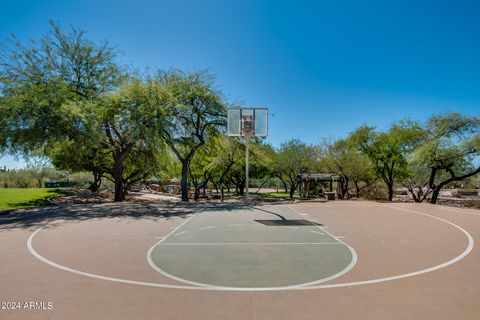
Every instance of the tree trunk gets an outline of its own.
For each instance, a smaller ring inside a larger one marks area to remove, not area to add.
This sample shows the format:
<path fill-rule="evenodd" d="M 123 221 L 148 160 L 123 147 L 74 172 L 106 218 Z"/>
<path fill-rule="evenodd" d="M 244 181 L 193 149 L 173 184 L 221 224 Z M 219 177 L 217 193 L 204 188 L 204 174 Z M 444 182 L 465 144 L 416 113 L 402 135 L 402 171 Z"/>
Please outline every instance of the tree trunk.
<path fill-rule="evenodd" d="M 221 190 L 221 201 L 223 204 L 224 200 L 224 189 L 222 185 Z"/>
<path fill-rule="evenodd" d="M 360 188 L 357 180 L 353 179 L 355 187 L 356 193 L 356 197 L 359 198 L 360 196 Z"/>
<path fill-rule="evenodd" d="M 266 180 L 265 179 L 255 193 L 256 195 L 268 181 Z"/>
<path fill-rule="evenodd" d="M 185 202 L 187 202 L 189 201 L 188 194 L 188 172 L 189 162 L 188 160 L 184 160 L 182 163 L 182 167 L 181 184 L 181 200 Z"/>
<path fill-rule="evenodd" d="M 474 170 L 461 176 L 455 176 L 452 171 L 451 174 L 451 178 L 448 179 L 443 181 L 437 185 L 433 185 L 434 177 L 434 173 L 432 170 L 432 175 L 430 181 L 430 187 L 431 187 L 433 191 L 432 196 L 430 203 L 432 204 L 436 204 L 439 194 L 442 188 L 449 183 L 454 182 L 462 181 L 465 179 L 480 173 L 480 167 L 479 167 Z"/>
<path fill-rule="evenodd" d="M 296 190 L 295 186 L 296 185 L 292 184 L 289 191 L 289 195 L 291 199 L 292 199 Z"/>
<path fill-rule="evenodd" d="M 432 204 L 436 204 L 439 194 L 441 190 L 441 187 L 438 187 L 434 189 L 433 190 L 432 196 L 430 202 Z"/>
<path fill-rule="evenodd" d="M 245 184 L 242 182 L 241 182 L 237 185 L 238 189 L 238 193 L 241 197 L 242 196 L 245 194 Z"/>
<path fill-rule="evenodd" d="M 394 186 L 393 183 L 387 183 L 388 191 L 388 201 L 392 201 L 393 199 L 394 190 Z"/>
<path fill-rule="evenodd" d="M 346 195 L 348 200 L 348 177 L 341 175 L 339 181 L 340 182 L 339 187 L 338 198 L 344 200 Z"/>
<path fill-rule="evenodd" d="M 88 189 L 92 191 L 93 192 L 97 192 L 100 187 L 101 183 L 101 175 L 100 173 L 92 172 L 94 179 L 92 183 L 91 184 Z"/>
<path fill-rule="evenodd" d="M 125 200 L 124 190 L 123 185 L 123 162 L 124 158 L 123 155 L 118 155 L 120 156 L 115 156 L 114 163 L 114 171 L 113 175 L 115 187 L 115 190 L 114 201 L 121 201 Z"/>

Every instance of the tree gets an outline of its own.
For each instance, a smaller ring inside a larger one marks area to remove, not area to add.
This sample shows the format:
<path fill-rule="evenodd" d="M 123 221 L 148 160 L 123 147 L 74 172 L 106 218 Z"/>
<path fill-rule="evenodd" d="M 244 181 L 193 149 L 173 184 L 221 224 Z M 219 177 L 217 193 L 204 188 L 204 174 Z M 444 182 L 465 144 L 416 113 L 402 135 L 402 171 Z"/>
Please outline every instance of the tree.
<path fill-rule="evenodd" d="M 370 159 L 362 153 L 356 155 L 356 159 L 352 164 L 351 170 L 350 177 L 353 182 L 355 189 L 356 197 L 360 197 L 362 190 L 366 189 L 377 181 L 377 177 L 375 175 L 374 168 Z"/>
<path fill-rule="evenodd" d="M 109 150 L 113 164 L 109 173 L 115 185 L 115 201 L 122 201 L 125 197 L 125 192 L 132 183 L 145 178 L 156 171 L 157 154 L 161 151 L 162 143 L 159 133 L 163 128 L 164 112 L 161 101 L 163 96 L 161 87 L 154 81 L 144 82 L 137 79 L 132 79 L 120 88 L 119 92 L 103 97 L 93 108 L 92 113 L 96 114 L 97 120 L 103 134 L 101 144 L 102 148 Z M 128 168 L 124 165 L 128 163 Z"/>
<path fill-rule="evenodd" d="M 263 144 L 260 138 L 256 137 L 249 142 L 249 177 L 252 179 L 261 179 L 270 174 L 270 168 L 273 164 L 272 159 L 273 151 L 269 145 Z M 228 173 L 228 177 L 235 187 L 237 194 L 243 196 L 246 188 L 245 161 L 245 144 L 241 141 L 237 146 L 236 160 L 230 171 Z"/>
<path fill-rule="evenodd" d="M 352 181 L 354 183 L 357 197 L 360 197 L 360 191 L 375 181 L 371 166 L 371 161 L 363 154 L 356 149 L 356 145 L 348 139 L 341 139 L 334 142 L 325 143 L 321 150 L 320 162 L 323 168 L 330 173 L 334 173 L 339 176 L 339 182 L 338 195 L 340 199 L 348 198 L 349 190 L 349 182 Z M 360 185 L 363 181 L 363 186 Z"/>
<path fill-rule="evenodd" d="M 425 126 L 425 141 L 416 151 L 417 157 L 421 159 L 421 163 L 429 169 L 428 186 L 432 189 L 431 203 L 435 204 L 442 188 L 449 183 L 462 181 L 479 173 L 480 169 L 478 162 L 480 154 L 480 118 L 467 116 L 456 113 L 446 113 L 448 114 L 432 116 L 427 122 Z"/>
<path fill-rule="evenodd" d="M 418 158 L 415 153 L 412 158 L 408 162 L 408 172 L 405 178 L 403 183 L 412 197 L 415 202 L 422 202 L 430 196 L 433 190 L 429 187 L 429 181 L 430 172 L 429 168 L 422 164 L 423 160 Z"/>
<path fill-rule="evenodd" d="M 2 123 L 2 145 L 4 150 L 19 151 L 27 154 L 33 151 L 47 153 L 51 143 L 65 139 L 82 129 L 77 113 L 72 113 L 67 105 L 73 101 L 93 100 L 116 87 L 122 77 L 122 72 L 114 61 L 116 53 L 106 41 L 98 45 L 87 40 L 84 31 L 74 28 L 65 33 L 58 23 L 50 22 L 51 32 L 37 41 L 31 41 L 24 45 L 13 36 L 2 45 L 0 53 L 0 110 L 5 119 Z"/>
<path fill-rule="evenodd" d="M 191 161 L 199 149 L 205 144 L 207 136 L 218 134 L 226 125 L 226 108 L 219 93 L 214 89 L 212 77 L 204 72 L 197 72 L 187 73 L 179 71 L 172 71 L 159 73 L 157 79 L 164 87 L 165 93 L 168 98 L 167 101 L 165 124 L 162 130 L 162 137 L 167 145 L 170 147 L 182 165 L 181 182 L 182 201 L 188 201 L 188 172 Z"/>
<path fill-rule="evenodd" d="M 96 44 L 86 39 L 85 32 L 76 28 L 65 32 L 58 23 L 50 22 L 51 31 L 39 40 L 23 44 L 14 37 L 9 38 L 1 48 L 0 59 L 0 112 L 3 116 L 0 122 L 0 152 L 19 153 L 26 155 L 33 153 L 42 155 L 51 159 L 54 164 L 60 168 L 77 171 L 88 170 L 96 177 L 91 189 L 97 189 L 104 170 L 102 163 L 104 156 L 99 159 L 98 130 L 97 123 L 91 119 L 93 114 L 88 106 L 98 101 L 101 96 L 116 89 L 124 77 L 123 71 L 115 62 L 116 51 L 106 42 Z M 78 152 L 79 160 L 74 158 Z"/>
<path fill-rule="evenodd" d="M 369 157 L 373 163 L 375 173 L 386 183 L 388 190 L 388 200 L 392 202 L 395 183 L 404 178 L 407 174 L 407 159 L 408 155 L 421 140 L 423 136 L 423 132 L 417 123 L 408 121 L 402 121 L 402 122 L 392 125 L 388 131 L 384 132 L 376 132 L 373 127 L 363 126 L 359 128 L 351 134 L 350 139 L 358 146 L 359 150 Z"/>
<path fill-rule="evenodd" d="M 113 165 L 108 149 L 104 148 L 101 143 L 101 137 L 93 137 L 90 130 L 90 137 L 85 137 L 85 139 L 74 139 L 65 140 L 55 144 L 50 150 L 49 153 L 52 163 L 57 169 L 72 172 L 81 172 L 86 171 L 92 173 L 93 179 L 90 184 L 89 189 L 93 192 L 98 191 L 102 182 L 102 178 L 106 178 L 106 174 Z"/>
<path fill-rule="evenodd" d="M 52 167 L 48 166 L 48 162 L 44 159 L 38 158 L 32 158 L 27 162 L 27 166 L 25 170 L 31 178 L 35 180 L 38 188 L 42 188 L 45 180 L 49 177 L 54 176 L 56 172 Z"/>
<path fill-rule="evenodd" d="M 292 199 L 300 181 L 298 176 L 302 173 L 308 173 L 312 167 L 315 160 L 315 155 L 314 148 L 307 145 L 298 139 L 292 139 L 284 143 L 282 143 L 274 159 L 274 173 L 282 182 L 286 186 L 288 183 L 290 199 L 291 197 Z"/>
<path fill-rule="evenodd" d="M 224 189 L 229 187 L 231 176 L 231 171 L 235 170 L 234 166 L 238 166 L 244 158 L 245 150 L 242 143 L 238 137 L 226 137 L 221 135 L 216 137 L 215 144 L 215 153 L 212 162 L 207 166 L 207 170 L 211 171 L 212 173 L 211 181 L 215 186 L 217 190 L 220 189 L 221 197 L 221 201 L 224 202 Z"/>
<path fill-rule="evenodd" d="M 190 164 L 188 173 L 189 179 L 193 185 L 195 190 L 194 193 L 194 199 L 196 202 L 199 198 L 201 189 L 205 189 L 211 180 L 213 176 L 213 171 L 208 167 L 215 159 L 219 154 L 218 137 L 213 137 L 209 139 L 208 138 L 205 147 L 200 149 L 192 160 Z"/>

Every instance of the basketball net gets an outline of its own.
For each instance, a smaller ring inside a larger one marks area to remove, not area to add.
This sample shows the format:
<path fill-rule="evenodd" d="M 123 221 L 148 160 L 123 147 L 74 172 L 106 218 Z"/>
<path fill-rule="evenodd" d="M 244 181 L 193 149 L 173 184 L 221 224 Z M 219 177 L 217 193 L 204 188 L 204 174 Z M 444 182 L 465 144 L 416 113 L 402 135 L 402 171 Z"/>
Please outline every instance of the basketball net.
<path fill-rule="evenodd" d="M 249 141 L 253 135 L 254 131 L 254 121 L 251 116 L 244 116 L 244 117 L 242 120 L 242 133 L 246 140 Z"/>
<path fill-rule="evenodd" d="M 243 129 L 243 135 L 248 142 L 251 138 L 253 134 L 253 130 L 249 129 L 245 129 L 244 131 Z"/>

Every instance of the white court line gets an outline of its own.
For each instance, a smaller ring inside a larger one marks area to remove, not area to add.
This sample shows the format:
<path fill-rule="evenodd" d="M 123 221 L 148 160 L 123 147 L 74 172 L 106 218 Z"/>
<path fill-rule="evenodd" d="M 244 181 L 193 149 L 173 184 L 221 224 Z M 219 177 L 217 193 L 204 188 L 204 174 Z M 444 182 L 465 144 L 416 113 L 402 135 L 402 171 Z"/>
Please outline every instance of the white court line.
<path fill-rule="evenodd" d="M 39 254 L 33 247 L 32 243 L 33 239 L 37 233 L 49 225 L 47 224 L 38 229 L 29 236 L 27 243 L 27 248 L 31 254 L 42 262 L 59 269 L 65 271 L 79 275 L 97 279 L 115 282 L 141 286 L 154 287 L 177 289 L 204 290 L 205 288 L 191 286 L 191 287 L 176 285 L 172 285 L 155 283 L 139 281 L 130 280 L 99 275 L 81 271 L 67 267 L 63 266 L 45 258 Z"/>
<path fill-rule="evenodd" d="M 336 239 L 341 239 L 345 238 L 345 236 L 335 236 Z"/>
<path fill-rule="evenodd" d="M 262 287 L 258 288 L 252 287 L 234 287 L 215 285 L 188 280 L 169 273 L 165 271 L 158 266 L 154 264 L 151 258 L 151 254 L 154 248 L 158 245 L 167 245 L 170 243 L 163 243 L 163 240 L 151 247 L 147 256 L 152 267 L 153 268 L 160 273 L 165 276 L 175 280 L 181 282 L 191 285 L 203 287 L 208 289 L 217 290 L 242 291 L 270 291 L 285 290 L 301 288 L 306 288 L 309 286 L 325 282 L 333 279 L 343 274 L 351 269 L 356 262 L 356 254 L 353 248 L 349 247 L 347 244 L 340 240 L 336 239 L 338 243 L 347 247 L 351 251 L 352 255 L 352 259 L 349 265 L 345 268 L 339 272 L 331 276 L 308 282 L 285 286 L 271 287 Z M 289 206 L 288 207 L 296 213 L 299 213 Z M 296 226 L 292 228 L 298 229 Z M 329 234 L 334 238 L 334 235 Z M 256 209 L 255 206 L 251 208 Z M 285 227 L 291 227 L 290 225 Z"/>
<path fill-rule="evenodd" d="M 435 206 L 435 208 L 441 209 L 442 211 L 453 212 L 457 212 L 467 214 L 475 215 L 480 216 L 480 213 L 467 211 L 468 210 L 473 210 L 471 209 L 466 208 L 464 209 L 458 208 L 445 206 L 441 205 L 431 205 L 432 207 Z"/>
<path fill-rule="evenodd" d="M 316 227 L 332 237 L 344 245 L 350 250 L 352 257 L 350 263 L 344 269 L 337 273 L 332 275 L 332 276 L 322 279 L 318 281 L 314 281 L 309 284 L 314 285 L 321 283 L 332 280 L 341 276 L 345 274 L 351 270 L 356 264 L 358 259 L 357 253 L 356 253 L 355 249 L 326 230 L 324 229 L 328 227 L 324 227 L 317 225 L 316 226 Z M 299 213 L 296 209 L 289 205 L 287 205 L 290 209 L 299 214 Z"/>
<path fill-rule="evenodd" d="M 158 245 L 162 243 L 169 237 L 173 234 L 176 236 L 182 234 L 189 232 L 187 231 L 186 231 L 175 234 L 174 233 L 182 227 L 187 223 L 193 219 L 194 215 L 190 215 L 188 219 L 187 219 L 168 234 L 162 239 L 155 244 L 148 250 L 147 255 L 147 260 L 150 266 L 156 271 L 167 277 L 168 277 L 172 278 L 169 274 L 160 269 L 153 261 L 151 255 L 153 251 L 154 248 Z"/>
<path fill-rule="evenodd" d="M 456 228 L 464 233 L 468 240 L 468 244 L 465 250 L 459 255 L 454 258 L 443 263 L 435 266 L 417 271 L 399 275 L 375 279 L 368 280 L 334 284 L 330 285 L 313 286 L 304 289 L 315 289 L 334 288 L 355 286 L 362 285 L 372 284 L 396 280 L 420 275 L 423 274 L 441 269 L 451 265 L 461 260 L 469 254 L 472 250 L 474 245 L 474 241 L 472 236 L 465 230 L 459 226 L 455 224 L 444 219 L 440 218 L 418 211 L 393 206 L 389 205 L 383 205 L 386 207 L 407 211 L 415 213 L 435 219 L 446 223 Z"/>
<path fill-rule="evenodd" d="M 378 205 L 376 204 L 370 204 L 372 205 L 366 204 L 362 205 L 348 204 L 322 204 L 321 207 L 324 208 L 332 209 L 333 208 L 352 208 L 353 206 L 358 207 L 378 207 Z M 294 205 L 297 205 L 311 207 L 316 204 L 312 203 L 298 203 Z"/>
<path fill-rule="evenodd" d="M 197 230 L 199 230 L 212 229 L 216 227 L 212 226 L 208 226 L 206 227 L 202 227 Z"/>
<path fill-rule="evenodd" d="M 167 243 L 162 243 L 158 245 L 163 246 L 184 246 L 182 245 L 189 246 L 216 246 L 241 245 L 250 246 L 248 245 L 256 246 L 269 245 L 267 246 L 278 245 L 333 245 L 344 244 L 340 242 L 289 242 L 267 243 L 255 243 L 241 242 L 233 243 L 235 242 L 230 243 L 226 242 L 220 243 L 178 243 L 169 242 Z"/>
<path fill-rule="evenodd" d="M 313 230 L 310 230 L 310 232 L 315 233 L 321 235 L 326 235 L 324 233 Z"/>
<path fill-rule="evenodd" d="M 185 231 L 181 232 L 174 234 L 175 237 L 189 232 L 190 231 Z M 163 238 L 169 237 L 167 236 Z"/>
<path fill-rule="evenodd" d="M 365 285 L 391 281 L 415 276 L 442 269 L 459 261 L 466 257 L 472 250 L 474 245 L 474 241 L 472 237 L 467 231 L 455 224 L 446 220 L 427 214 L 418 211 L 401 208 L 391 207 L 396 209 L 408 211 L 429 217 L 446 223 L 462 231 L 468 240 L 468 244 L 465 250 L 460 254 L 452 259 L 441 264 L 414 272 L 389 277 L 360 281 L 323 285 L 305 287 L 301 286 L 261 288 L 246 288 L 224 287 L 207 287 L 195 286 L 173 285 L 157 283 L 137 281 L 111 277 L 85 272 L 63 266 L 45 258 L 35 251 L 32 244 L 34 238 L 41 230 L 58 221 L 54 221 L 43 226 L 38 229 L 31 234 L 27 241 L 27 247 L 30 253 L 40 261 L 58 269 L 80 275 L 100 280 L 110 281 L 114 282 L 141 286 L 173 289 L 196 290 L 223 291 L 286 291 L 326 289 Z M 182 225 L 187 222 L 186 220 Z"/>

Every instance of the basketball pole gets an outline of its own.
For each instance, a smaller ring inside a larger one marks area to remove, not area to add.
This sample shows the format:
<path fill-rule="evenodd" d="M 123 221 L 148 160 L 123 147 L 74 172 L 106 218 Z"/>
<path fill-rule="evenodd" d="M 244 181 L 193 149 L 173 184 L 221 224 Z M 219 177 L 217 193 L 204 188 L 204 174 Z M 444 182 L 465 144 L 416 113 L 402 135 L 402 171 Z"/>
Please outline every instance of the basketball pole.
<path fill-rule="evenodd" d="M 245 173 L 246 177 L 245 194 L 245 205 L 249 205 L 249 146 L 250 134 L 247 133 L 245 136 L 246 153 L 245 154 Z"/>

